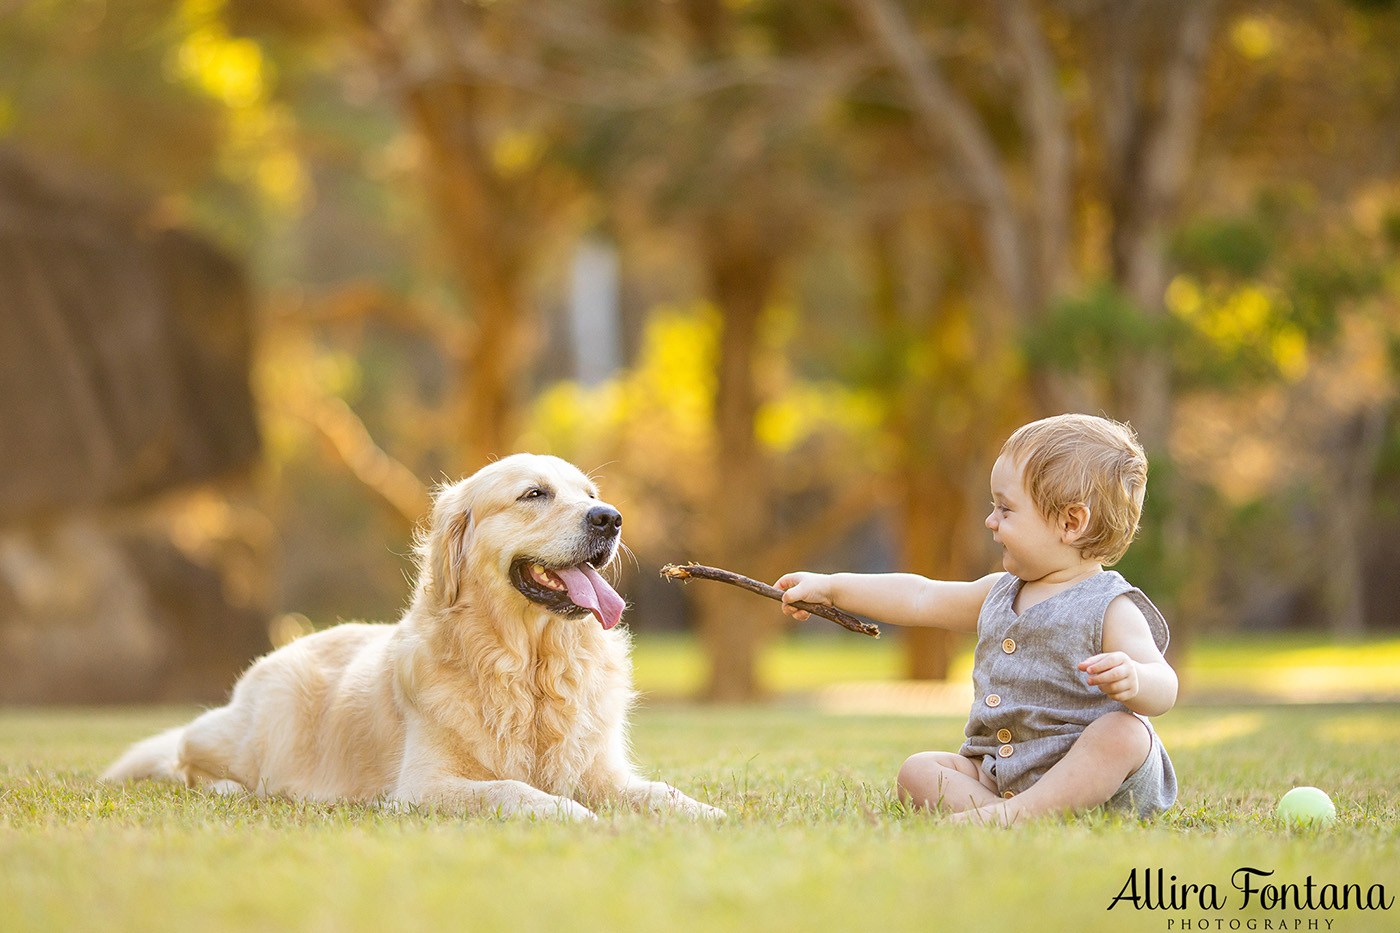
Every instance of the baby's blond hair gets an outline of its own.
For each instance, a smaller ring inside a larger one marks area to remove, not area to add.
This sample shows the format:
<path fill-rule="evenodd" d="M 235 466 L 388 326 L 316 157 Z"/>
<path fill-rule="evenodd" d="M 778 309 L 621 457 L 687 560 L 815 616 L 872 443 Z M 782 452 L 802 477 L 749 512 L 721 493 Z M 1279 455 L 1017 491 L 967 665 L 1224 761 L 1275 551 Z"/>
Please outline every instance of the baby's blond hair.
<path fill-rule="evenodd" d="M 1147 458 L 1133 430 L 1125 424 L 1101 417 L 1079 414 L 1066 414 L 1035 421 L 1018 429 L 1005 443 L 1000 454 L 1019 467 L 1027 492 L 1036 508 L 1048 519 L 1056 519 L 1072 505 L 1087 505 L 1090 515 L 1088 526 L 1077 546 L 1083 556 L 1112 566 L 1125 554 L 1138 529 L 1145 494 L 1148 468 Z"/>

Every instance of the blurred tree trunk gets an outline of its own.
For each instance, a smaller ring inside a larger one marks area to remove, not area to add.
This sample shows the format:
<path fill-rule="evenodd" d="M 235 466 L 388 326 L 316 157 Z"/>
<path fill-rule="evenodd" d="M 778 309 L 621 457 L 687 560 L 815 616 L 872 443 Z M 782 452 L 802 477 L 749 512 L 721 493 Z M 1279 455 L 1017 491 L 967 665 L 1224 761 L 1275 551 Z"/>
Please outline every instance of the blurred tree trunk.
<path fill-rule="evenodd" d="M 716 442 L 712 507 L 704 521 L 705 548 L 717 564 L 766 579 L 778 571 L 760 564 L 764 538 L 773 516 L 763 459 L 754 430 L 759 401 L 754 375 L 760 321 L 773 286 L 778 263 L 754 214 L 721 210 L 708 216 L 699 233 L 708 289 L 722 313 L 716 404 Z M 705 697 L 719 702 L 752 699 L 758 692 L 756 665 L 758 648 L 777 631 L 780 615 L 756 612 L 751 597 L 727 587 L 708 587 L 700 594 L 700 628 L 711 666 Z"/>
<path fill-rule="evenodd" d="M 952 163 L 976 212 L 991 276 L 1014 321 L 1024 324 L 1039 318 L 1056 298 L 1075 288 L 1079 278 L 1072 265 L 1073 166 L 1070 123 L 1056 64 L 1039 12 L 1029 0 L 1001 0 L 996 7 L 1007 41 L 1007 63 L 1017 84 L 1016 106 L 1034 184 L 1021 204 L 1011 183 L 1020 153 L 999 149 L 990 121 L 945 74 L 939 62 L 925 51 L 899 0 L 850 0 L 902 82 L 922 134 Z M 1111 275 L 1121 291 L 1151 315 L 1164 313 L 1163 296 L 1167 280 L 1166 229 L 1179 209 L 1200 126 L 1200 93 L 1205 59 L 1214 27 L 1215 0 L 1188 0 L 1166 6 L 1143 0 L 1098 4 L 1086 29 L 1097 43 L 1093 62 L 1111 223 Z M 1169 431 L 1171 392 L 1168 356 L 1164 347 L 1122 363 L 1114 398 L 1099 402 L 1132 418 L 1150 449 L 1163 450 Z M 1032 372 L 1030 378 L 1047 392 L 1041 403 L 1054 410 L 1060 400 L 1052 375 Z"/>
<path fill-rule="evenodd" d="M 1098 96 L 1111 220 L 1111 267 L 1114 284 L 1147 318 L 1160 320 L 1166 316 L 1165 292 L 1170 276 L 1165 239 L 1180 210 L 1201 127 L 1201 93 L 1205 62 L 1215 24 L 1216 0 L 1185 0 L 1168 10 L 1151 10 L 1150 0 L 1134 0 L 1106 7 L 1100 60 L 1104 69 Z M 1139 354 L 1129 354 L 1119 361 L 1108 409 L 1133 425 L 1148 455 L 1158 465 L 1151 478 L 1152 495 L 1173 504 L 1161 528 L 1148 530 L 1161 538 L 1164 575 L 1184 580 L 1176 601 L 1164 592 L 1156 597 L 1174 627 L 1173 660 L 1179 664 L 1193 638 L 1199 613 L 1194 608 L 1206 596 L 1197 582 L 1201 569 L 1192 567 L 1191 529 L 1196 523 L 1195 508 L 1172 488 L 1174 475 L 1169 459 L 1174 395 L 1172 384 L 1170 347 L 1160 341 Z M 1145 29 L 1143 25 L 1164 12 L 1172 14 L 1158 29 Z M 1148 52 L 1155 48 L 1158 67 L 1152 70 Z"/>
<path fill-rule="evenodd" d="M 472 327 L 470 344 L 458 353 L 460 395 L 455 423 L 462 471 L 471 472 L 492 458 L 510 454 L 519 429 L 525 376 L 533 357 L 533 311 L 525 300 L 526 247 L 514 235 L 519 222 L 515 200 L 500 188 L 478 138 L 477 89 L 464 81 L 441 80 L 414 85 L 407 94 L 414 125 L 427 146 L 427 188 L 440 224 L 449 260 L 469 299 Z"/>
<path fill-rule="evenodd" d="M 948 160 L 973 206 L 989 272 L 1007 312 L 989 314 L 1014 328 L 1041 315 L 1050 296 L 1070 278 L 1068 262 L 1072 197 L 1069 131 L 1053 59 L 1027 0 L 1008 0 L 997 5 L 1015 55 L 1009 58 L 1023 87 L 1021 118 L 1027 135 L 1035 180 L 1035 210 L 1027 211 L 1018 205 L 1008 166 L 985 119 L 922 46 L 899 0 L 851 0 L 854 10 L 903 83 L 922 139 L 939 152 L 934 161 Z M 905 461 L 901 468 L 905 500 L 902 535 L 907 568 L 916 572 L 956 579 L 977 575 L 966 556 L 956 557 L 972 511 L 964 506 L 969 490 L 960 469 L 982 452 L 975 443 L 961 453 L 927 450 L 919 439 L 940 434 L 945 441 L 954 432 L 934 430 L 932 416 L 914 416 L 903 426 Z M 946 679 L 955 637 L 940 630 L 915 629 L 908 632 L 906 670 L 918 679 Z M 930 350 L 943 373 L 939 384 L 906 387 L 905 411 L 930 410 L 929 402 L 919 397 L 941 390 L 967 394 L 965 401 L 974 411 L 989 400 L 971 398 L 971 385 L 949 377 L 954 364 Z M 1032 373 L 1029 380 L 1048 392 L 1055 384 L 1042 373 Z"/>
<path fill-rule="evenodd" d="M 1169 277 L 1166 235 L 1180 208 L 1201 126 L 1201 92 L 1205 60 L 1214 26 L 1216 0 L 1183 0 L 1157 31 L 1143 28 L 1163 12 L 1150 10 L 1150 0 L 1130 0 L 1104 7 L 1098 103 L 1112 225 L 1110 246 L 1113 281 L 1137 308 L 1152 318 L 1166 315 L 1164 296 Z M 1150 455 L 1167 453 L 1171 424 L 1172 395 L 1169 347 L 1157 346 L 1119 362 L 1113 407 L 1130 419 Z M 1153 51 L 1160 62 L 1153 70 Z"/>
<path fill-rule="evenodd" d="M 950 487 L 931 474 L 928 467 L 907 461 L 900 473 L 903 502 L 900 538 L 902 569 L 936 578 L 957 577 L 948 571 L 954 566 L 949 545 L 959 537 L 959 525 L 965 518 L 962 509 L 946 507 L 961 500 L 962 490 Z M 945 681 L 948 677 L 957 639 L 953 632 L 935 628 L 910 628 L 903 633 L 906 641 L 905 674 L 909 679 Z"/>
<path fill-rule="evenodd" d="M 1005 66 L 1015 85 L 1014 108 L 1025 143 L 1023 152 L 999 145 L 984 102 L 978 105 L 947 76 L 941 63 L 925 49 L 899 0 L 848 0 L 902 84 L 918 128 L 938 161 L 950 164 L 975 212 L 990 277 L 1014 327 L 1025 327 L 1042 318 L 1053 302 L 1078 287 L 1071 251 L 1074 195 L 1072 129 L 1058 67 L 1043 19 L 1057 12 L 1052 3 L 1040 8 L 1029 0 L 999 0 L 994 11 L 1005 38 Z M 1149 315 L 1163 315 L 1167 273 L 1165 232 L 1180 204 L 1200 124 L 1200 85 L 1214 22 L 1215 0 L 1190 0 L 1170 6 L 1131 0 L 1096 5 L 1081 25 L 1099 42 L 1089 70 L 1101 73 L 1095 87 L 1108 180 L 1111 276 L 1118 289 Z M 1172 404 L 1169 350 L 1162 345 L 1120 362 L 1110 398 L 1085 397 L 1079 380 L 1036 366 L 1026 376 L 1041 414 L 1070 409 L 1100 410 L 1133 423 L 1151 455 L 1167 452 Z M 939 671 L 946 649 L 936 639 L 911 640 L 911 670 Z M 1027 170 L 1035 184 L 1021 190 L 1011 179 Z M 1169 538 L 1185 536 L 1180 521 L 1165 532 Z"/>
<path fill-rule="evenodd" d="M 952 562 L 951 543 L 959 538 L 964 490 L 937 471 L 940 460 L 933 449 L 936 394 L 929 372 L 926 378 L 895 377 L 886 385 L 893 417 L 891 431 L 896 440 L 897 462 L 894 469 L 898 490 L 897 509 L 900 569 L 936 578 L 955 578 L 959 575 Z M 894 223 L 880 222 L 872 228 L 869 242 L 874 287 L 872 305 L 879 334 L 891 359 L 907 358 L 909 340 L 918 340 L 930 356 L 936 353 L 936 333 L 919 333 L 916 314 L 901 301 L 901 280 L 905 275 L 899 259 L 898 230 Z M 957 641 L 953 633 L 938 628 L 910 628 L 903 631 L 906 677 L 919 680 L 946 680 Z M 941 293 L 931 296 L 933 319 L 949 312 L 948 296 Z"/>
<path fill-rule="evenodd" d="M 492 457 L 512 453 L 522 425 L 528 377 L 539 349 L 537 312 L 529 296 L 531 267 L 575 192 L 550 174 L 557 168 L 544 153 L 551 140 L 546 131 L 568 116 L 555 95 L 568 96 L 500 47 L 529 42 L 531 28 L 541 28 L 524 8 L 494 10 L 442 0 L 416 4 L 344 4 L 344 11 L 362 27 L 358 33 L 363 49 L 377 62 L 389 85 L 400 91 L 411 125 L 423 142 L 425 194 L 439 226 L 444 259 L 462 292 L 464 312 L 471 322 L 462 345 L 445 348 L 458 367 L 454 422 L 460 470 L 470 473 Z M 499 143 L 507 137 L 516 139 L 518 152 L 502 161 Z"/>
<path fill-rule="evenodd" d="M 812 211 L 806 177 L 792 170 L 802 162 L 803 118 L 794 102 L 807 98 L 757 81 L 719 90 L 687 91 L 679 108 L 673 98 L 661 106 L 676 110 L 679 135 L 662 140 L 663 158 L 685 178 L 690 216 L 699 219 L 694 229 L 705 290 L 722 316 L 716 373 L 715 440 L 708 507 L 695 534 L 709 561 L 767 581 L 787 567 L 774 566 L 779 553 L 791 553 L 769 539 L 775 516 L 772 466 L 755 433 L 761 399 L 755 370 L 760 346 L 760 328 L 783 258 L 794 250 L 802 219 Z M 697 593 L 700 634 L 711 665 L 705 698 L 721 702 L 753 699 L 759 691 L 757 664 L 759 649 L 777 633 L 784 617 L 771 607 L 756 606 L 751 596 L 727 587 L 707 587 Z M 750 75 L 776 68 L 772 53 L 754 55 L 757 25 L 739 8 L 711 0 L 688 0 L 676 5 L 691 87 L 709 87 L 716 70 L 742 58 Z M 674 200 L 673 191 L 654 195 L 659 203 Z"/>
<path fill-rule="evenodd" d="M 1333 449 L 1339 452 L 1337 469 L 1327 472 L 1330 488 L 1326 497 L 1330 505 L 1323 511 L 1321 553 L 1329 556 L 1321 575 L 1323 609 L 1333 637 L 1345 640 L 1359 639 L 1366 633 L 1366 590 L 1364 546 L 1377 473 L 1394 399 L 1388 396 L 1336 422 Z"/>

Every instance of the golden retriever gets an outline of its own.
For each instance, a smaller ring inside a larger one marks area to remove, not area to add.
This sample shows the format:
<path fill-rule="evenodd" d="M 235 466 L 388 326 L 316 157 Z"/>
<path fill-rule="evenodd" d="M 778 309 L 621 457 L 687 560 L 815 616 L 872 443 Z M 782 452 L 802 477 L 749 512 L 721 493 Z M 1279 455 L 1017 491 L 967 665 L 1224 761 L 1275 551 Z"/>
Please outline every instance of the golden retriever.
<path fill-rule="evenodd" d="M 596 486 L 575 467 L 555 457 L 519 454 L 498 461 L 436 494 L 428 526 L 417 542 L 418 575 L 411 604 L 397 624 L 342 624 L 295 641 L 257 661 L 235 684 L 229 704 L 133 746 L 101 776 L 106 782 L 152 777 L 257 794 L 419 806 L 452 813 L 587 819 L 599 803 L 617 800 L 636 808 L 714 817 L 724 814 L 664 783 L 640 779 L 629 759 L 626 716 L 633 701 L 629 635 L 616 627 L 626 603 L 597 572 L 612 562 L 620 546 L 621 513 L 599 500 Z"/>

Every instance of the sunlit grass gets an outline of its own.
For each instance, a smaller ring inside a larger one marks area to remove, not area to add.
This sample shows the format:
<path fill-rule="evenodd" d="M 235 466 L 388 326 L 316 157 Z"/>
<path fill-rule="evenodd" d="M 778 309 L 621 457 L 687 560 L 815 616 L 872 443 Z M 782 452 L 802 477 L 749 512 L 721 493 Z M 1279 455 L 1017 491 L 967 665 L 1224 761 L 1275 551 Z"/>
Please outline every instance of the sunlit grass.
<path fill-rule="evenodd" d="M 878 640 L 857 636 L 838 637 L 781 638 L 773 642 L 760 655 L 758 677 L 765 690 L 779 694 L 806 691 L 845 681 L 892 681 L 902 677 L 904 660 L 898 639 L 884 638 Z M 704 687 L 709 664 L 698 640 L 689 636 L 667 635 L 639 635 L 634 638 L 634 667 L 638 687 L 645 692 L 664 697 L 694 696 Z M 970 672 L 970 658 L 966 669 Z"/>
<path fill-rule="evenodd" d="M 99 787 L 94 776 L 127 742 L 191 717 L 193 709 L 0 710 L 0 930 L 420 930 L 920 930 L 958 925 L 1021 931 L 1052 915 L 1057 928 L 1165 929 L 1166 914 L 1109 915 L 1104 908 L 1132 870 L 1158 867 L 1225 887 L 1239 865 L 1261 866 L 1293 881 L 1312 876 L 1362 884 L 1391 883 L 1400 864 L 1400 817 L 1393 777 L 1400 772 L 1400 705 L 1183 705 L 1155 722 L 1176 764 L 1182 793 L 1175 809 L 1148 825 L 1097 814 L 1003 831 L 961 830 L 904 810 L 893 793 L 893 774 L 912 751 L 959 747 L 962 712 L 923 716 L 911 705 L 892 715 L 822 712 L 835 685 L 886 685 L 897 698 L 903 656 L 895 637 L 876 641 L 839 635 L 778 640 L 762 659 L 762 674 L 777 703 L 750 707 L 701 707 L 675 702 L 703 685 L 706 663 L 693 639 L 637 635 L 637 680 L 655 702 L 638 709 L 632 733 L 641 768 L 729 811 L 717 826 L 604 810 L 598 824 L 566 826 L 383 811 L 370 807 L 224 797 L 149 783 L 117 789 Z M 1400 640 L 1337 646 L 1291 638 L 1199 643 L 1182 673 L 1196 683 L 1263 685 L 1335 676 L 1338 683 L 1384 683 Z M 1301 783 L 1324 787 L 1338 804 L 1339 823 L 1325 832 L 1288 832 L 1271 815 L 1280 794 Z M 1371 929 L 1376 917 L 1332 913 L 1336 929 Z M 1287 918 L 1324 925 L 1327 914 L 1301 912 Z M 956 662 L 955 677 L 967 678 L 966 653 Z M 1210 919 L 1249 919 L 1232 909 Z"/>
<path fill-rule="evenodd" d="M 903 811 L 890 786 L 899 761 L 913 750 L 957 747 L 962 717 L 825 715 L 789 702 L 776 706 L 710 708 L 673 704 L 639 710 L 633 734 L 642 767 L 729 811 L 727 820 L 712 825 L 605 810 L 596 824 L 567 826 L 383 811 L 370 807 L 224 797 L 149 783 L 111 790 L 94 784 L 95 774 L 126 742 L 186 718 L 191 709 L 0 711 L 0 930 L 11 931 L 92 930 L 408 931 L 413 930 L 911 930 L 974 926 L 979 930 L 1076 929 L 1165 930 L 1167 914 L 1105 912 L 1131 870 L 1157 868 L 1227 888 L 1234 868 L 1252 864 L 1299 883 L 1305 878 L 1393 885 L 1400 858 L 1400 824 L 1393 778 L 1400 770 L 1400 708 L 1389 706 L 1179 708 L 1158 721 L 1182 780 L 1179 806 L 1151 825 L 1097 815 L 1044 822 L 1007 832 L 958 828 Z M 1270 815 L 1280 793 L 1304 783 L 1324 787 L 1338 803 L 1339 823 L 1325 832 L 1288 832 Z M 1394 929 L 1393 916 L 1292 911 L 1288 920 L 1335 920 L 1334 930 Z M 1232 906 L 1212 919 L 1263 917 Z"/>
<path fill-rule="evenodd" d="M 1355 699 L 1400 699 L 1400 638 L 1373 638 L 1351 642 L 1329 642 L 1321 635 L 1243 637 L 1198 640 L 1179 667 L 1185 701 L 1222 698 L 1296 702 L 1337 701 Z M 774 695 L 804 693 L 847 682 L 894 682 L 904 673 L 903 645 L 897 631 L 888 630 L 880 640 L 843 635 L 777 638 L 760 656 L 760 684 Z M 703 687 L 709 667 L 698 642 L 689 636 L 640 634 L 633 640 L 637 685 L 653 697 L 694 697 Z M 954 684 L 970 680 L 972 643 L 969 639 L 955 657 L 949 679 Z"/>
<path fill-rule="evenodd" d="M 1338 642 L 1316 635 L 1246 638 L 1203 642 L 1189 655 L 1182 678 L 1189 691 L 1199 694 L 1252 695 L 1269 700 L 1306 702 L 1370 698 L 1400 699 L 1400 638 L 1378 639 Z"/>

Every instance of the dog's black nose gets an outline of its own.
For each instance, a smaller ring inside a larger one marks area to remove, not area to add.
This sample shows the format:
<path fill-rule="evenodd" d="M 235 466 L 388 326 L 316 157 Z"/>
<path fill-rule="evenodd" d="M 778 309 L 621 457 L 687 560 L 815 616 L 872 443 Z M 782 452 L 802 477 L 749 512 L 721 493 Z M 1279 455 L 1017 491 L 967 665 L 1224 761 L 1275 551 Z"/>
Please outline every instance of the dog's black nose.
<path fill-rule="evenodd" d="M 622 515 L 618 510 L 610 506 L 600 505 L 589 510 L 586 517 L 591 528 L 604 533 L 619 533 L 622 523 Z"/>

